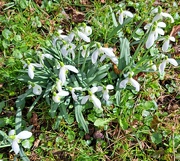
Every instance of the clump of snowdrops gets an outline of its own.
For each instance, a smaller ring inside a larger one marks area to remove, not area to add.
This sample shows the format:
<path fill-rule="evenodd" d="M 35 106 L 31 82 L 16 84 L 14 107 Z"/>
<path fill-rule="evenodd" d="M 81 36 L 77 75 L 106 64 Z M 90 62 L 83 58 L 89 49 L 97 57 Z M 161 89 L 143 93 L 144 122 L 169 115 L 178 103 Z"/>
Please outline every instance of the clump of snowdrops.
<path fill-rule="evenodd" d="M 93 37 L 91 37 L 93 31 L 92 27 L 84 23 L 74 28 L 66 34 L 61 28 L 57 31 L 58 35 L 53 37 L 51 48 L 42 48 L 36 52 L 35 56 L 27 58 L 21 61 L 24 65 L 22 72 L 23 73 L 19 80 L 27 83 L 27 88 L 26 92 L 18 97 L 16 104 L 18 110 L 17 115 L 21 115 L 21 110 L 25 107 L 26 99 L 33 96 L 35 99 L 30 108 L 29 106 L 29 112 L 31 112 L 37 103 L 44 100 L 49 105 L 49 112 L 52 118 L 58 115 L 68 121 L 68 110 L 70 106 L 74 109 L 76 121 L 78 122 L 79 126 L 83 128 L 85 132 L 88 132 L 88 123 L 83 116 L 83 111 L 90 109 L 94 110 L 98 113 L 103 113 L 103 109 L 111 105 L 119 107 L 120 97 L 120 92 L 127 88 L 138 94 L 141 90 L 141 82 L 134 78 L 139 72 L 156 72 L 162 80 L 165 74 L 165 69 L 168 63 L 169 63 L 176 67 L 178 64 L 175 59 L 168 57 L 166 53 L 170 52 L 170 41 L 175 41 L 175 38 L 170 35 L 164 33 L 164 29 L 166 26 L 166 20 L 169 19 L 173 24 L 174 20 L 170 14 L 163 12 L 161 6 L 152 10 L 151 14 L 155 15 L 149 23 L 142 27 L 140 26 L 134 30 L 133 35 L 135 35 L 139 29 L 142 30 L 147 30 L 140 39 L 131 39 L 131 43 L 124 35 L 122 28 L 126 26 L 133 19 L 134 14 L 122 8 L 117 12 L 116 17 L 114 13 L 112 13 L 114 29 L 110 33 L 110 37 L 120 41 L 120 47 L 113 45 L 105 46 L 100 42 L 92 41 Z M 23 131 L 19 130 L 21 127 L 21 123 L 18 130 L 16 126 L 16 130 L 10 131 L 9 136 L 10 143 L 15 154 L 20 153 L 19 143 L 21 139 L 27 139 L 33 134 L 25 130 Z M 132 54 L 131 50 L 132 43 L 137 45 L 136 51 Z M 59 124 L 58 122 L 54 128 L 58 128 Z M 142 49 L 147 49 L 142 53 Z M 114 48 L 118 48 L 115 52 Z M 115 66 L 118 71 L 115 70 Z"/>

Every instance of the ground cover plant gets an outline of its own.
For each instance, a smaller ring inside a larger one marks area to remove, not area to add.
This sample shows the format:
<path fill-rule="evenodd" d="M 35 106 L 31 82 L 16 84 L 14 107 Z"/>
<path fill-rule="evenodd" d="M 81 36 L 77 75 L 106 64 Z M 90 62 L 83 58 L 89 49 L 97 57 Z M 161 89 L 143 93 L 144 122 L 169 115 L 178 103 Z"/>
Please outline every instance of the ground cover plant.
<path fill-rule="evenodd" d="M 74 1 L 70 2 L 62 1 L 21 1 L 15 0 L 0 2 L 1 37 L 0 46 L 1 50 L 0 107 L 0 140 L 0 159 L 5 160 L 176 160 L 180 159 L 179 108 L 180 103 L 179 76 L 179 19 L 178 2 L 154 1 L 150 2 L 116 1 L 107 2 L 103 1 Z"/>

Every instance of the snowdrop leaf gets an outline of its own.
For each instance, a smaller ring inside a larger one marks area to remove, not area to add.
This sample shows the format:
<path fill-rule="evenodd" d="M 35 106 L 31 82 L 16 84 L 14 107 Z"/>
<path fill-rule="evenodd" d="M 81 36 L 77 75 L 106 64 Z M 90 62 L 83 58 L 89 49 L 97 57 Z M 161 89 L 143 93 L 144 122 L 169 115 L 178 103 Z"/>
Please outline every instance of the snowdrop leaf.
<path fill-rule="evenodd" d="M 77 104 L 75 106 L 75 116 L 77 121 L 83 128 L 86 133 L 90 132 L 89 131 L 88 126 L 82 114 L 82 106 Z"/>
<path fill-rule="evenodd" d="M 121 38 L 120 41 L 121 42 L 120 46 L 121 52 L 118 64 L 118 69 L 122 70 L 129 64 L 130 60 L 130 48 L 129 44 L 130 46 L 128 39 L 126 38 Z"/>

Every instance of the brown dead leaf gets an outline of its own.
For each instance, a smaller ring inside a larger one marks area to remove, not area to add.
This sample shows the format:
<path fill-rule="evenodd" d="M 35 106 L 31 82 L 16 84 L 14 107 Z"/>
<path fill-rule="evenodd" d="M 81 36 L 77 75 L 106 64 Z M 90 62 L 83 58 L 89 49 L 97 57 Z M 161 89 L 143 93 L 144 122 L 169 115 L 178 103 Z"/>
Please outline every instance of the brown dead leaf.
<path fill-rule="evenodd" d="M 32 125 L 36 127 L 37 125 L 38 127 L 38 115 L 34 112 L 33 111 L 32 118 L 31 117 L 30 121 L 32 124 Z"/>
<path fill-rule="evenodd" d="M 180 25 L 176 25 L 178 26 L 174 26 L 170 34 L 170 36 L 171 36 L 175 37 L 178 33 L 179 31 L 180 33 Z"/>
<path fill-rule="evenodd" d="M 34 144 L 32 148 L 32 150 L 38 147 L 40 142 L 39 138 L 38 140 L 37 138 L 34 142 Z"/>
<path fill-rule="evenodd" d="M 71 7 L 69 7 L 65 9 L 66 13 L 66 15 L 67 13 L 69 17 L 71 17 L 73 22 L 78 23 L 83 22 L 85 17 L 84 14 L 84 13 L 78 11 Z"/>

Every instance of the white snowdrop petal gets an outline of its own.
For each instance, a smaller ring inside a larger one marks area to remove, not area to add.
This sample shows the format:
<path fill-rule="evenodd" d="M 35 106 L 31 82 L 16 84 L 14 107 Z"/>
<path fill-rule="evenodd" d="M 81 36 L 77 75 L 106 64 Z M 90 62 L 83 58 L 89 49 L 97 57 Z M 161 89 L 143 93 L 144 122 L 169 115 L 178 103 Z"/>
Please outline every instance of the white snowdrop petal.
<path fill-rule="evenodd" d="M 78 36 L 86 42 L 90 42 L 90 38 L 83 33 L 79 31 L 78 32 Z"/>
<path fill-rule="evenodd" d="M 66 81 L 66 70 L 64 66 L 60 68 L 59 77 L 60 81 L 61 79 L 61 81 L 63 85 Z"/>
<path fill-rule="evenodd" d="M 157 68 L 155 64 L 154 65 L 153 64 L 151 68 L 155 71 L 157 70 Z"/>
<path fill-rule="evenodd" d="M 82 87 L 75 87 L 72 89 L 78 90 L 82 90 Z"/>
<path fill-rule="evenodd" d="M 102 110 L 101 105 L 101 103 L 99 99 L 93 94 L 91 97 L 92 102 L 96 108 L 98 108 Z"/>
<path fill-rule="evenodd" d="M 140 85 L 135 79 L 131 78 L 130 77 L 129 81 L 131 84 L 131 85 L 135 87 L 136 91 L 139 91 L 140 89 Z"/>
<path fill-rule="evenodd" d="M 113 49 L 111 48 L 110 48 L 101 47 L 101 50 L 109 57 L 114 57 L 116 55 L 113 53 Z"/>
<path fill-rule="evenodd" d="M 61 91 L 56 95 L 63 96 L 68 96 L 69 94 L 69 92 L 63 90 Z"/>
<path fill-rule="evenodd" d="M 40 86 L 36 84 L 33 88 L 33 93 L 36 95 L 40 95 L 42 93 L 42 89 L 41 86 Z"/>
<path fill-rule="evenodd" d="M 145 25 L 144 28 L 145 29 L 147 30 L 148 28 L 149 30 L 152 25 L 152 23 L 149 23 Z"/>
<path fill-rule="evenodd" d="M 13 140 L 12 143 L 12 148 L 16 155 L 18 154 L 20 150 L 17 140 Z"/>
<path fill-rule="evenodd" d="M 163 35 L 164 35 L 164 30 L 160 28 L 157 28 L 156 31 L 158 34 Z"/>
<path fill-rule="evenodd" d="M 104 55 L 101 56 L 100 61 L 101 63 L 106 57 L 105 53 Z"/>
<path fill-rule="evenodd" d="M 166 60 L 164 60 L 159 66 L 159 73 L 162 74 L 164 73 L 164 70 L 166 66 Z"/>
<path fill-rule="evenodd" d="M 129 11 L 123 11 L 123 14 L 127 16 L 132 18 L 133 16 L 133 14 Z"/>
<path fill-rule="evenodd" d="M 32 133 L 28 131 L 21 131 L 17 136 L 18 139 L 26 139 L 31 137 L 32 135 Z"/>
<path fill-rule="evenodd" d="M 109 95 L 107 90 L 106 89 L 103 93 L 103 96 L 104 100 L 108 101 L 109 99 Z"/>
<path fill-rule="evenodd" d="M 165 52 L 167 52 L 169 45 L 169 39 L 167 40 L 165 40 L 162 46 L 162 50 Z"/>
<path fill-rule="evenodd" d="M 57 93 L 54 97 L 54 94 L 52 98 L 55 103 L 59 103 L 60 101 L 60 97 Z"/>
<path fill-rule="evenodd" d="M 92 93 L 94 93 L 98 91 L 98 87 L 93 87 L 90 89 Z"/>
<path fill-rule="evenodd" d="M 15 133 L 17 132 L 13 129 L 14 130 L 10 130 L 8 134 L 9 136 L 17 134 Z"/>
<path fill-rule="evenodd" d="M 48 54 L 43 54 L 43 56 L 49 59 L 52 59 L 54 57 L 52 55 Z"/>
<path fill-rule="evenodd" d="M 175 66 L 178 66 L 178 64 L 176 60 L 172 58 L 168 58 L 168 60 L 167 61 L 171 64 Z"/>
<path fill-rule="evenodd" d="M 74 66 L 70 65 L 65 65 L 65 69 L 66 68 L 71 71 L 75 73 L 78 73 L 78 71 Z"/>
<path fill-rule="evenodd" d="M 99 89 L 97 90 L 98 92 L 103 90 L 103 87 L 101 86 L 96 87 Z"/>
<path fill-rule="evenodd" d="M 125 79 L 120 82 L 119 88 L 126 88 L 126 86 L 128 82 L 128 78 Z"/>
<path fill-rule="evenodd" d="M 153 18 L 152 22 L 159 21 L 157 20 L 162 19 L 162 16 L 159 14 L 158 14 Z"/>
<path fill-rule="evenodd" d="M 92 60 L 93 65 L 94 64 L 98 61 L 97 60 L 99 53 L 98 49 L 94 51 L 91 58 Z"/>
<path fill-rule="evenodd" d="M 153 45 L 155 40 L 154 39 L 154 32 L 151 32 L 148 37 L 147 41 L 146 42 L 146 48 L 148 49 Z"/>
<path fill-rule="evenodd" d="M 73 92 L 75 91 L 71 91 L 72 97 L 74 101 L 77 101 L 77 95 Z"/>
<path fill-rule="evenodd" d="M 175 42 L 175 38 L 172 36 L 170 36 L 169 39 L 170 40 L 174 42 Z"/>
<path fill-rule="evenodd" d="M 165 28 L 163 27 L 166 27 L 166 24 L 163 22 L 159 22 L 158 21 L 157 26 Z"/>
<path fill-rule="evenodd" d="M 151 12 L 151 14 L 158 13 L 158 8 L 154 8 Z"/>
<path fill-rule="evenodd" d="M 171 23 L 174 23 L 174 19 L 173 18 L 170 14 L 162 12 L 163 13 L 161 13 L 163 17 L 167 17 L 171 19 Z"/>
<path fill-rule="evenodd" d="M 114 89 L 114 86 L 112 85 L 107 85 L 106 88 L 106 89 L 110 90 L 108 89 Z"/>
<path fill-rule="evenodd" d="M 86 36 L 88 36 L 92 34 L 92 28 L 90 26 L 86 26 L 85 28 L 85 32 Z"/>
<path fill-rule="evenodd" d="M 31 64 L 29 64 L 28 67 L 28 74 L 31 79 L 35 78 L 34 77 L 34 66 Z"/>
<path fill-rule="evenodd" d="M 30 63 L 34 66 L 40 68 L 44 67 L 43 66 L 42 64 L 34 63 Z"/>
<path fill-rule="evenodd" d="M 85 96 L 84 96 L 81 101 L 81 104 L 85 104 L 89 98 L 89 95 Z"/>
<path fill-rule="evenodd" d="M 118 20 L 121 25 L 123 24 L 123 13 L 120 13 L 119 16 Z"/>

